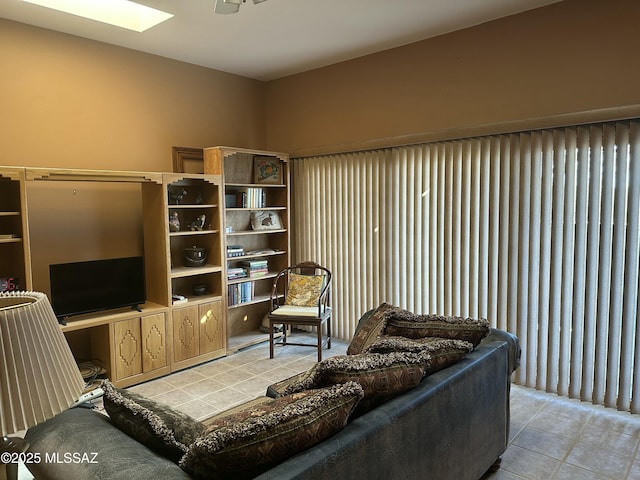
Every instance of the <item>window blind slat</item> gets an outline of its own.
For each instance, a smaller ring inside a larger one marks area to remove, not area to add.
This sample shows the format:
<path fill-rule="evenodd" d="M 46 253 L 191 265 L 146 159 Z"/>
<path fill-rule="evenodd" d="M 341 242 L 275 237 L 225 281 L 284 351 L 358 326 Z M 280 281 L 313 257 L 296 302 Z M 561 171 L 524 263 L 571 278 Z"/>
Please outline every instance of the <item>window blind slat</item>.
<path fill-rule="evenodd" d="M 553 200 L 553 151 L 553 132 L 543 132 L 541 142 L 541 194 L 540 219 L 541 225 L 540 248 L 540 271 L 538 308 L 539 316 L 537 364 L 536 388 L 543 390 L 549 388 L 547 373 L 548 347 L 550 327 L 550 294 L 551 272 L 551 239 L 553 224 L 552 210 Z"/>
<path fill-rule="evenodd" d="M 568 393 L 571 398 L 584 398 L 584 391 L 589 375 L 583 374 L 584 368 L 588 368 L 588 357 L 582 357 L 588 349 L 583 349 L 585 330 L 584 305 L 585 299 L 585 267 L 587 247 L 586 226 L 586 219 L 588 187 L 589 144 L 590 138 L 588 131 L 584 129 L 578 129 L 575 204 L 575 224 L 573 266 L 574 275 L 572 300 L 573 304 L 571 332 L 571 342 L 570 375 Z"/>
<path fill-rule="evenodd" d="M 615 159 L 614 148 L 615 131 L 611 126 L 605 125 L 602 138 L 603 152 L 602 161 L 603 165 L 600 224 L 600 234 L 599 281 L 597 299 L 598 299 L 596 324 L 594 362 L 595 368 L 593 401 L 598 404 L 604 404 L 606 384 L 607 355 L 610 305 L 611 283 L 612 233 L 614 166 Z"/>
<path fill-rule="evenodd" d="M 595 369 L 595 342 L 597 311 L 599 267 L 600 235 L 601 185 L 600 181 L 602 161 L 602 142 L 601 129 L 593 129 L 589 138 L 591 153 L 591 158 L 587 167 L 590 180 L 588 196 L 588 210 L 585 214 L 588 218 L 588 225 L 586 235 L 586 250 L 589 254 L 584 267 L 586 269 L 585 292 L 580 305 L 584 316 L 584 349 L 583 385 L 581 398 L 585 399 L 590 398 L 593 392 Z M 587 132 L 586 127 L 580 130 Z"/>
<path fill-rule="evenodd" d="M 553 131 L 552 150 L 554 157 L 554 168 L 552 192 L 552 223 L 550 243 L 551 253 L 550 251 L 549 310 L 548 346 L 547 358 L 555 360 L 547 361 L 546 383 L 548 392 L 558 393 L 559 389 L 560 365 L 562 326 L 561 328 L 562 311 L 563 261 L 565 245 L 564 240 L 564 212 L 565 192 L 568 183 L 566 174 L 567 162 L 564 144 L 564 136 L 558 131 Z"/>
<path fill-rule="evenodd" d="M 500 224 L 492 222 L 490 212 L 492 189 L 490 163 L 490 139 L 484 139 L 475 143 L 473 164 L 479 165 L 474 171 L 473 177 L 480 178 L 473 184 L 475 185 L 478 209 L 476 213 L 478 217 L 475 227 L 475 234 L 472 238 L 477 238 L 477 242 L 472 240 L 471 252 L 473 256 L 472 265 L 478 265 L 474 277 L 474 284 L 473 289 L 478 291 L 477 298 L 471 313 L 472 317 L 477 318 L 483 314 L 490 318 L 497 319 L 495 308 L 490 312 L 489 307 L 489 291 L 492 290 L 492 294 L 495 295 L 497 277 L 492 276 L 489 269 L 490 257 L 490 242 L 491 232 L 495 232 Z M 497 219 L 497 215 L 492 216 Z M 477 244 L 477 249 L 473 246 Z"/>
<path fill-rule="evenodd" d="M 638 316 L 640 312 L 640 154 L 640 123 L 634 120 L 630 127 L 629 186 L 628 235 L 626 250 L 628 264 L 625 269 L 625 284 L 627 288 L 625 295 L 623 310 L 624 323 L 623 332 L 623 344 L 622 367 L 624 377 L 620 398 L 626 402 L 626 398 L 630 398 L 629 410 L 633 413 L 640 413 L 640 354 L 640 336 L 637 332 L 640 326 Z M 619 404 L 617 409 L 626 410 L 626 404 Z"/>
<path fill-rule="evenodd" d="M 508 210 L 501 202 L 503 177 L 506 176 L 503 172 L 500 153 L 500 139 L 492 138 L 485 142 L 486 149 L 483 153 L 485 169 L 485 181 L 489 183 L 489 193 L 486 204 L 483 209 L 488 217 L 489 229 L 487 240 L 487 252 L 489 282 L 486 293 L 487 297 L 486 309 L 488 318 L 494 318 L 498 328 L 507 330 L 507 321 L 504 311 L 505 298 L 502 292 L 507 290 L 499 287 L 505 282 L 505 275 L 507 262 L 503 261 L 508 255 L 500 255 L 501 248 L 506 242 L 501 234 L 500 223 L 505 224 L 502 212 Z M 490 207 L 499 205 L 499 211 Z M 501 229 L 506 233 L 507 229 Z M 484 311 L 480 307 L 480 312 Z"/>
<path fill-rule="evenodd" d="M 628 145 L 628 125 L 620 124 L 615 127 L 615 182 L 612 241 L 611 291 L 606 374 L 605 406 L 616 407 L 619 390 L 619 382 L 621 345 L 622 313 L 625 251 L 627 197 L 628 165 L 628 158 L 626 145 Z M 626 148 L 620 148 L 623 144 Z"/>

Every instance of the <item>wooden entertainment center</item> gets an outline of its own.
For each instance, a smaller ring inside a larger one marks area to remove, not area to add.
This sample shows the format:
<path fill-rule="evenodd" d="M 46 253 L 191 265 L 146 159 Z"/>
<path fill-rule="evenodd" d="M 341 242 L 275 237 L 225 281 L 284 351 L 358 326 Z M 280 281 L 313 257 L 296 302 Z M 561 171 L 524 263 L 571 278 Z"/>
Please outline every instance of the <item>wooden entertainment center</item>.
<path fill-rule="evenodd" d="M 0 167 L 0 277 L 4 281 L 3 289 L 41 290 L 48 294 L 48 260 L 43 261 L 43 235 L 34 224 L 35 220 L 29 216 L 29 206 L 37 203 L 37 185 L 46 182 L 72 182 L 73 186 L 79 185 L 88 190 L 106 185 L 125 185 L 134 191 L 123 198 L 141 198 L 133 213 L 141 219 L 132 244 L 137 244 L 145 264 L 146 301 L 138 310 L 123 308 L 69 317 L 61 327 L 77 360 L 92 360 L 105 369 L 107 377 L 116 385 L 122 387 L 135 384 L 226 355 L 239 349 L 267 339 L 267 335 L 259 331 L 262 319 L 268 310 L 272 279 L 289 261 L 289 181 L 288 158 L 287 154 L 227 147 L 212 147 L 203 149 L 203 173 L 111 171 L 100 170 Z M 253 229 L 250 220 L 263 212 L 277 213 L 279 228 Z M 279 176 L 256 182 L 253 169 L 259 159 L 279 171 Z M 261 193 L 259 203 L 225 205 L 225 198 L 237 197 L 246 191 Z M 246 277 L 227 279 L 228 271 L 241 265 L 268 266 L 257 271 L 247 270 Z M 246 283 L 251 295 L 239 302 L 228 300 L 240 283 Z M 205 251 L 205 258 L 197 263 L 184 258 L 187 250 Z M 244 255 L 227 258 L 227 246 L 242 246 Z M 39 215 L 53 216 L 60 215 L 52 209 Z M 71 218 L 63 227 L 71 230 L 74 224 Z M 125 245 L 121 248 L 136 249 L 136 245 Z M 106 244 L 118 243 L 111 238 Z"/>

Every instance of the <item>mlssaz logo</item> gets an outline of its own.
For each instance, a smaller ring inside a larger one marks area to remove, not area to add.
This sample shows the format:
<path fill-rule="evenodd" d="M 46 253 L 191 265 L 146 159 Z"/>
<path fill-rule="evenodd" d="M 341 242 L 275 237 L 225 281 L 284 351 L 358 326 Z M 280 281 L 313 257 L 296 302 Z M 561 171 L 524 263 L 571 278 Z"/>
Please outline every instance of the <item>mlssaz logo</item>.
<path fill-rule="evenodd" d="M 97 464 L 98 462 L 97 458 L 98 454 L 95 452 L 87 453 L 89 452 L 63 452 L 65 453 L 57 452 L 45 453 L 45 463 L 72 464 L 78 464 L 82 463 L 91 464 Z"/>

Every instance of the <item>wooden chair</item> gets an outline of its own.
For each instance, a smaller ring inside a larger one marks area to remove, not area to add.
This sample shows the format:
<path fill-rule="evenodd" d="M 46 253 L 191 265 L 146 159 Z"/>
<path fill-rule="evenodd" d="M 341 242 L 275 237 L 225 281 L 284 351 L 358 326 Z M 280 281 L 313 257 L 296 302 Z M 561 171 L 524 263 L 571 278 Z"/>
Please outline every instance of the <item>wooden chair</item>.
<path fill-rule="evenodd" d="M 286 268 L 279 272 L 274 281 L 271 296 L 271 308 L 268 315 L 269 329 L 270 358 L 274 358 L 274 325 L 283 325 L 283 333 L 279 340 L 282 345 L 292 345 L 317 347 L 319 363 L 322 359 L 322 349 L 325 343 L 331 349 L 331 316 L 330 295 L 331 273 L 328 269 L 313 262 L 304 262 Z M 295 343 L 288 340 L 287 335 L 293 325 L 315 327 L 317 331 L 317 343 Z M 327 337 L 323 343 L 322 327 L 326 323 Z"/>

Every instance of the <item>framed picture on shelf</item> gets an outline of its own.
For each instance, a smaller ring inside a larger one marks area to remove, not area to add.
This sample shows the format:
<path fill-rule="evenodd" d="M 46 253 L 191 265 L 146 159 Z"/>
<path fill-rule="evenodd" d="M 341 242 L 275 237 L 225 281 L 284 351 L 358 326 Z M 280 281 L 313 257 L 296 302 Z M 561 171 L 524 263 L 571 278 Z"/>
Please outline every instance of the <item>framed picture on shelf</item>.
<path fill-rule="evenodd" d="M 254 183 L 263 184 L 282 184 L 282 168 L 280 160 L 277 158 L 266 156 L 254 156 Z"/>

